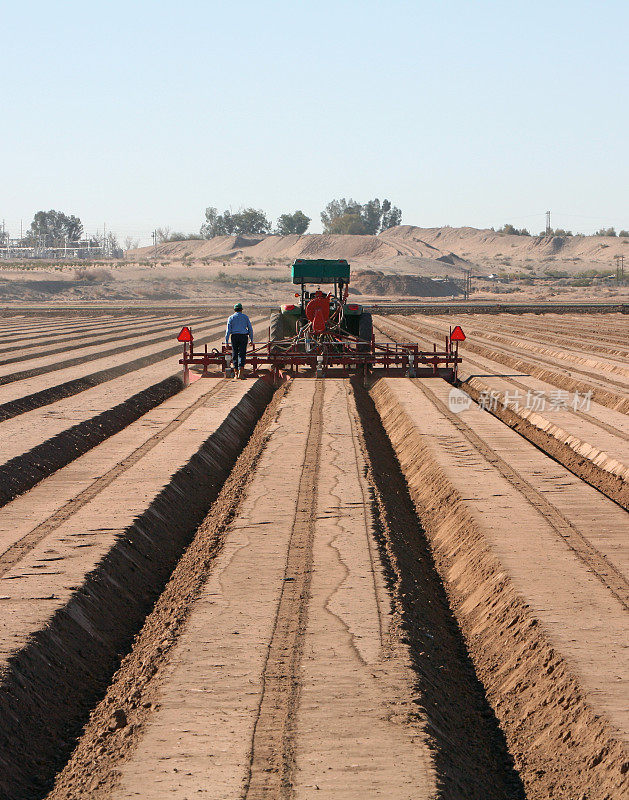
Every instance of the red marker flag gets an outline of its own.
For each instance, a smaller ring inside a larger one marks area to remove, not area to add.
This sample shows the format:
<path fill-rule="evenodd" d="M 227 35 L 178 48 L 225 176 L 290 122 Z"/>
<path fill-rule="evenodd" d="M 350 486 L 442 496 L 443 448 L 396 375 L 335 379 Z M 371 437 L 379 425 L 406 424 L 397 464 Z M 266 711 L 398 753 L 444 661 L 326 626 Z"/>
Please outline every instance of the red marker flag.
<path fill-rule="evenodd" d="M 453 330 L 450 336 L 450 341 L 465 341 L 466 337 L 461 327 L 458 324 Z"/>
<path fill-rule="evenodd" d="M 178 342 L 193 342 L 193 336 L 191 331 L 189 327 L 184 326 L 181 330 L 177 338 Z"/>

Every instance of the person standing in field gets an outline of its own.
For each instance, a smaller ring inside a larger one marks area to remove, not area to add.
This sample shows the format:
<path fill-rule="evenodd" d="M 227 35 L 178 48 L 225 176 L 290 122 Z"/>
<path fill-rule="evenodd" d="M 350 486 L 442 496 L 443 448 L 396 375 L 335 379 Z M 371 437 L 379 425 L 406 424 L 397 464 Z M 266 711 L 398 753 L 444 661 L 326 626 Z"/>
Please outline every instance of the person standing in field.
<path fill-rule="evenodd" d="M 227 323 L 225 340 L 228 345 L 231 337 L 232 353 L 232 359 L 235 378 L 245 378 L 244 369 L 248 339 L 253 345 L 253 329 L 250 321 L 247 315 L 242 312 L 242 304 L 239 302 L 234 305 L 234 313 L 229 318 Z"/>

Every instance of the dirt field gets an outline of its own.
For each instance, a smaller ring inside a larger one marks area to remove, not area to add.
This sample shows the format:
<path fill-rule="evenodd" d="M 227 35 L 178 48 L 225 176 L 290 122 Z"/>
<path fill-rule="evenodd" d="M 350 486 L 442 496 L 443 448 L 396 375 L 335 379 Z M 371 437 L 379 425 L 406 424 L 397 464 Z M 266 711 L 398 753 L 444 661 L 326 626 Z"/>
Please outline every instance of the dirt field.
<path fill-rule="evenodd" d="M 157 311 L 0 318 L 0 796 L 3 800 L 173 798 L 464 800 L 619 800 L 629 795 L 629 365 L 629 319 L 623 314 L 386 315 L 374 317 L 377 339 L 441 344 L 454 322 L 467 333 L 458 389 L 438 378 L 372 376 L 370 380 L 298 378 L 274 385 L 266 378 L 200 378 L 183 388 L 175 338 L 182 323 L 193 325 L 196 345 L 220 343 L 226 313 L 190 316 Z M 251 315 L 260 339 L 266 336 L 266 315 Z"/>

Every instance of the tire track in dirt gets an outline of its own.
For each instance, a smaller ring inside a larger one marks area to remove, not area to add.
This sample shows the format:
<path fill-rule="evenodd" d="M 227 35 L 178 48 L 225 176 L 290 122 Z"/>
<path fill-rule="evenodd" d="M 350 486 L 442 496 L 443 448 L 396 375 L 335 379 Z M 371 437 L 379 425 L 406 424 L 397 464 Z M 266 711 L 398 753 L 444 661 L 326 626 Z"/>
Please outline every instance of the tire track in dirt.
<path fill-rule="evenodd" d="M 229 381 L 225 379 L 205 393 L 161 430 L 154 434 L 140 446 L 103 475 L 96 479 L 85 489 L 66 503 L 53 514 L 0 555 L 0 578 L 8 571 L 23 557 L 39 543 L 108 486 L 116 479 L 144 457 L 148 452 L 174 432 L 200 407 L 205 404 L 225 386 Z"/>
<path fill-rule="evenodd" d="M 629 612 L 629 582 L 601 551 L 597 549 L 569 519 L 540 492 L 525 479 L 494 450 L 487 442 L 482 439 L 454 413 L 432 392 L 420 380 L 412 379 L 413 383 L 461 433 L 485 460 L 489 463 L 524 496 L 531 506 L 542 514 L 556 533 L 585 565 L 623 606 Z"/>
<path fill-rule="evenodd" d="M 295 717 L 299 696 L 299 674 L 310 593 L 317 492 L 317 480 L 323 425 L 324 384 L 322 380 L 317 380 L 311 411 L 308 436 L 298 495 L 287 556 L 284 579 L 262 677 L 262 693 L 253 732 L 248 773 L 243 796 L 246 800 L 292 798 L 291 775 L 294 768 L 294 751 L 293 742 Z"/>

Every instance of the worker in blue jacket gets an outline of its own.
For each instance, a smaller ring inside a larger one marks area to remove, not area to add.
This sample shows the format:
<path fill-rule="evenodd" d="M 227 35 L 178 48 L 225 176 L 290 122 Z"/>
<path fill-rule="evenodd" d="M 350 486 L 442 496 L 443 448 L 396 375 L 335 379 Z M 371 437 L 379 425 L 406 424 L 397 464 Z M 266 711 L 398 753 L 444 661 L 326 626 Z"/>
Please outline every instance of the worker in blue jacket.
<path fill-rule="evenodd" d="M 234 313 L 229 318 L 227 324 L 225 340 L 228 345 L 231 335 L 232 357 L 235 378 L 244 378 L 244 367 L 246 359 L 247 343 L 249 339 L 253 345 L 253 329 L 250 321 L 247 315 L 242 312 L 242 304 L 239 302 L 234 305 Z"/>

